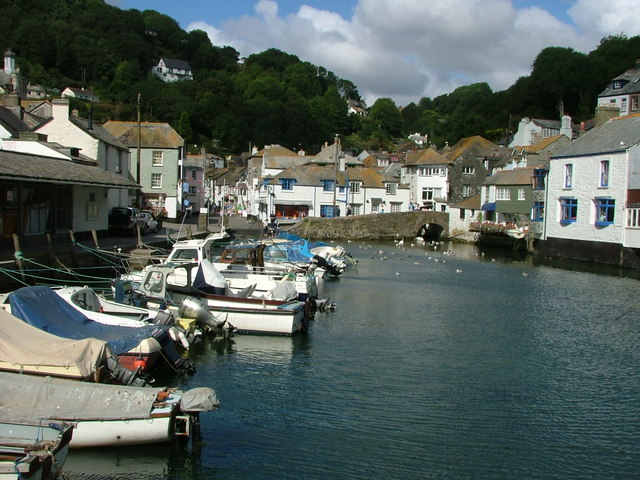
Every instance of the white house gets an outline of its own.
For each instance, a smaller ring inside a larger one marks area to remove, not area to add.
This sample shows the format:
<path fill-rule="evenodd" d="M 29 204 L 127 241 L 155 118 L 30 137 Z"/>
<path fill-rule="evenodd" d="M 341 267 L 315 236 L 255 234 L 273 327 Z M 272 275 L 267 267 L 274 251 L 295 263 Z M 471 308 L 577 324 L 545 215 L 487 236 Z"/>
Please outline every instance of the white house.
<path fill-rule="evenodd" d="M 52 117 L 38 126 L 35 131 L 46 135 L 50 141 L 64 145 L 78 148 L 82 154 L 90 159 L 103 170 L 122 176 L 126 179 L 130 179 L 130 159 L 129 148 L 100 125 L 96 124 L 90 119 L 84 119 L 69 113 L 69 98 L 52 100 Z M 127 205 L 131 204 L 136 194 L 135 190 L 110 189 L 108 194 L 110 207 Z"/>
<path fill-rule="evenodd" d="M 639 112 L 640 84 L 640 59 L 637 59 L 635 67 L 614 78 L 598 96 L 597 105 L 603 107 L 613 107 L 618 108 L 621 116 Z"/>
<path fill-rule="evenodd" d="M 401 167 L 401 182 L 410 188 L 410 203 L 419 204 L 420 208 L 427 210 L 439 211 L 447 205 L 449 189 L 448 173 L 452 162 L 439 153 L 433 148 L 407 152 L 405 164 Z"/>
<path fill-rule="evenodd" d="M 165 82 L 173 82 L 183 80 L 193 80 L 193 74 L 189 63 L 183 60 L 162 57 L 157 66 L 152 67 L 152 73 Z"/>
<path fill-rule="evenodd" d="M 61 97 L 66 98 L 74 98 L 80 100 L 88 101 L 94 103 L 99 103 L 99 98 L 92 90 L 83 88 L 67 87 L 61 92 Z"/>
<path fill-rule="evenodd" d="M 640 248 L 640 114 L 616 118 L 586 133 L 552 156 L 547 183 L 547 197 L 544 208 L 544 240 L 539 248 L 542 254 L 557 255 L 614 264 L 637 264 L 635 249 Z"/>
<path fill-rule="evenodd" d="M 518 129 L 508 147 L 525 147 L 536 143 L 543 139 L 563 134 L 569 139 L 573 138 L 573 128 L 570 116 L 564 115 L 560 121 L 554 120 L 539 119 L 523 117 L 518 126 Z"/>
<path fill-rule="evenodd" d="M 306 216 L 326 217 L 380 213 L 409 211 L 409 190 L 407 186 L 400 184 L 398 180 L 376 169 L 363 167 L 355 167 L 338 170 L 332 165 L 307 164 L 287 169 L 263 184 L 260 201 L 267 212 L 274 213 L 281 220 L 296 220 Z"/>

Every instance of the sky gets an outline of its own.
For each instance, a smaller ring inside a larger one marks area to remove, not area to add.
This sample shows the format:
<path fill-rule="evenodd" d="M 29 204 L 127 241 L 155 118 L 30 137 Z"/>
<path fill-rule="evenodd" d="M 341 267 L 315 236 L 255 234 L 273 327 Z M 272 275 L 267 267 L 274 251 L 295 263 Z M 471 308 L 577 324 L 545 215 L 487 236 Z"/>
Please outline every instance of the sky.
<path fill-rule="evenodd" d="M 451 92 L 460 86 L 486 81 L 495 92 L 506 89 L 518 79 L 531 73 L 531 66 L 540 51 L 548 46 L 569 47 L 584 53 L 594 50 L 605 36 L 623 34 L 629 37 L 640 35 L 640 0 L 182 0 L 106 0 L 121 9 L 154 10 L 174 18 L 185 31 L 196 29 L 206 31 L 213 45 L 235 47 L 243 58 L 273 47 L 331 71 L 339 77 L 353 82 L 369 106 L 378 98 L 389 97 L 399 106 Z"/>

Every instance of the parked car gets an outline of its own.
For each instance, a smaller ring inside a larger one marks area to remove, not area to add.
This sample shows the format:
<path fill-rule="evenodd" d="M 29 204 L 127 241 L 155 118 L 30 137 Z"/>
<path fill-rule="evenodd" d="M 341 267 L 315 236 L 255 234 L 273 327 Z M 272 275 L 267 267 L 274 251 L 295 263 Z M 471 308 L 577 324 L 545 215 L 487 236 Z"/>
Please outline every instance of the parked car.
<path fill-rule="evenodd" d="M 144 234 L 151 232 L 155 233 L 159 231 L 160 227 L 160 223 L 155 219 L 154 215 L 151 212 L 143 211 L 140 214 L 141 219 L 144 221 L 144 226 L 142 232 Z"/>
<path fill-rule="evenodd" d="M 121 233 L 133 236 L 137 234 L 137 228 L 140 227 L 142 233 L 144 233 L 145 224 L 140 215 L 140 211 L 136 208 L 130 207 L 113 207 L 109 215 L 109 231 L 113 233 Z"/>

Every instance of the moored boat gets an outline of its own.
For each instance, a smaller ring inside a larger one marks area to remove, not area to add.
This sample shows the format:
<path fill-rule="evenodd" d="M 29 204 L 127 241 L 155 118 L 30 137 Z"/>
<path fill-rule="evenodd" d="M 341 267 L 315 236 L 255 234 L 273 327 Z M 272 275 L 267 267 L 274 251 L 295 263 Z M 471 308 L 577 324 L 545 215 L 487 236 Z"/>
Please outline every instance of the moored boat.
<path fill-rule="evenodd" d="M 74 434 L 70 444 L 71 448 L 108 447 L 166 442 L 178 437 L 188 437 L 192 435 L 194 425 L 200 412 L 217 409 L 219 404 L 215 391 L 207 386 L 184 391 L 162 387 L 139 387 L 78 382 L 50 377 L 38 377 L 0 372 L 0 387 L 3 392 L 3 400 L 0 404 L 0 417 L 29 420 L 35 418 L 47 421 L 68 423 L 74 426 Z"/>
<path fill-rule="evenodd" d="M 0 480 L 55 480 L 60 476 L 66 459 L 74 428 L 70 425 L 51 422 L 26 421 L 20 422 L 13 419 L 9 419 L 4 415 L 0 415 Z"/>
<path fill-rule="evenodd" d="M 174 265 L 155 265 L 147 267 L 144 278 L 140 286 L 141 291 L 152 296 L 169 296 L 174 303 L 178 304 L 186 299 L 195 297 L 203 301 L 211 312 L 221 321 L 225 321 L 232 325 L 241 333 L 256 333 L 289 335 L 306 330 L 311 314 L 308 302 L 279 300 L 263 298 L 253 298 L 249 296 L 253 287 L 248 287 L 245 292 L 238 294 L 229 294 L 224 287 L 209 284 L 205 279 L 205 272 L 216 272 L 213 266 L 207 259 L 197 263 Z"/>

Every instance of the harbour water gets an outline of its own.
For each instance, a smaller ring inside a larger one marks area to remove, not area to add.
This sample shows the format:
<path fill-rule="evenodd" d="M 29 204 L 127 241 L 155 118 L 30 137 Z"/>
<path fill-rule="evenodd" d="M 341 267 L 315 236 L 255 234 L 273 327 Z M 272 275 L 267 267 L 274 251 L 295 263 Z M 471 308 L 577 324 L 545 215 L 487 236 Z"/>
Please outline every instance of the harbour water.
<path fill-rule="evenodd" d="M 64 469 L 70 479 L 309 479 L 602 479 L 631 479 L 640 476 L 640 316 L 638 306 L 638 280 L 620 275 L 557 268 L 483 254 L 471 246 L 453 245 L 448 255 L 439 248 L 356 242 L 344 245 L 360 262 L 340 278 L 324 280 L 320 290 L 338 304 L 335 311 L 318 314 L 308 335 L 293 337 L 237 336 L 232 343 L 204 343 L 194 353 L 198 373 L 188 377 L 168 377 L 166 382 L 184 387 L 211 386 L 217 391 L 222 408 L 202 415 L 202 440 L 183 447 L 170 445 L 95 451 L 72 451 Z"/>

